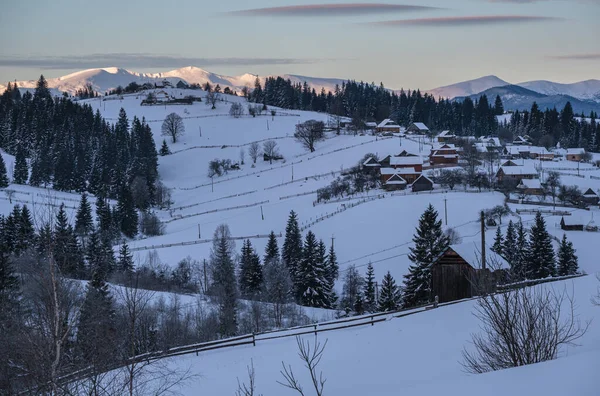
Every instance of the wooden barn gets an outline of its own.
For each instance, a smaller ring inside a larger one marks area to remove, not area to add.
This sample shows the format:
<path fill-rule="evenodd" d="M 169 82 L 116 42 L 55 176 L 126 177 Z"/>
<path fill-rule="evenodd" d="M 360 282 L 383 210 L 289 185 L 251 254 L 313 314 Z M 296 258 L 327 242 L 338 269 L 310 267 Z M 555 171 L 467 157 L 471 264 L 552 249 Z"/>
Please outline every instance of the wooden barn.
<path fill-rule="evenodd" d="M 480 291 L 491 292 L 495 290 L 497 277 L 503 276 L 503 268 L 509 267 L 506 261 L 486 247 L 485 252 L 487 266 L 482 266 L 481 243 L 468 242 L 462 244 L 452 245 L 445 250 L 434 262 L 432 266 L 432 296 L 437 296 L 440 303 L 469 298 L 478 295 Z M 493 272 L 486 267 L 498 270 Z"/>
<path fill-rule="evenodd" d="M 560 223 L 561 229 L 565 231 L 589 231 L 594 232 L 598 231 L 598 227 L 592 218 L 584 215 L 572 215 L 570 216 L 563 216 Z"/>
<path fill-rule="evenodd" d="M 412 187 L 412 192 L 430 191 L 434 189 L 434 185 L 433 181 L 426 176 L 422 174 L 413 182 Z"/>
<path fill-rule="evenodd" d="M 590 188 L 588 190 L 584 192 L 583 197 L 584 201 L 588 204 L 593 205 L 598 205 L 600 198 L 596 192 Z"/>
<path fill-rule="evenodd" d="M 394 174 L 385 182 L 383 186 L 386 191 L 395 191 L 402 190 L 406 189 L 407 183 L 407 181 L 403 179 L 400 175 L 396 174 Z"/>
<path fill-rule="evenodd" d="M 430 131 L 428 127 L 423 123 L 419 122 L 415 122 L 410 125 L 407 129 L 407 133 L 411 134 L 415 134 L 424 135 L 429 133 Z"/>

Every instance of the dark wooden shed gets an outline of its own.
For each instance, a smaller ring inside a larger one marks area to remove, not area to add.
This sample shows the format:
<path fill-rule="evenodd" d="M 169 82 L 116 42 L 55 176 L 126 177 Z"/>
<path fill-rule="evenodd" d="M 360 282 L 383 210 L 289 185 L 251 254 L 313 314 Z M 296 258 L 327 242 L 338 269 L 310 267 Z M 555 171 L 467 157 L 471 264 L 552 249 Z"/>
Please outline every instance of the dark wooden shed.
<path fill-rule="evenodd" d="M 564 216 L 563 218 L 562 216 L 560 224 L 561 225 L 561 229 L 565 231 L 582 231 L 584 230 L 584 226 L 583 222 L 579 221 L 579 219 L 574 217 L 573 218 L 569 217 L 566 221 Z"/>
<path fill-rule="evenodd" d="M 440 303 L 458 300 L 471 297 L 475 294 L 473 288 L 473 282 L 475 278 L 475 269 L 468 263 L 457 253 L 453 249 L 449 247 L 437 260 L 432 267 L 432 287 L 433 295 L 438 297 Z"/>
<path fill-rule="evenodd" d="M 432 180 L 422 174 L 413 182 L 412 187 L 412 192 L 428 191 L 433 190 L 433 186 L 434 184 Z"/>

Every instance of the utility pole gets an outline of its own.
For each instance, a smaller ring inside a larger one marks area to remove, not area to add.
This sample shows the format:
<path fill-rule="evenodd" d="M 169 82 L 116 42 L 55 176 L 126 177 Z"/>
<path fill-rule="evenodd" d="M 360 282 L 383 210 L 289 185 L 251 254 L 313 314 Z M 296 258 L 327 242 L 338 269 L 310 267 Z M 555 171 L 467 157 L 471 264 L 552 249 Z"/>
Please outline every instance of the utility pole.
<path fill-rule="evenodd" d="M 263 206 L 261 205 L 260 209 L 261 207 L 261 217 L 263 221 L 264 219 Z"/>
<path fill-rule="evenodd" d="M 292 179 L 290 180 L 294 181 L 294 169 L 293 164 L 291 168 L 292 170 Z"/>
<path fill-rule="evenodd" d="M 199 223 L 198 226 L 198 238 L 201 239 L 201 228 Z"/>
<path fill-rule="evenodd" d="M 202 137 L 201 126 L 199 126 L 199 137 Z"/>
<path fill-rule="evenodd" d="M 208 281 L 206 263 L 206 259 L 204 259 L 203 262 L 204 283 L 204 291 L 206 294 L 208 287 Z"/>
<path fill-rule="evenodd" d="M 211 176 L 211 192 L 214 192 L 214 176 L 215 175 Z"/>
<path fill-rule="evenodd" d="M 446 227 L 448 225 L 447 216 L 447 199 L 445 195 L 444 200 L 445 216 L 445 223 Z"/>
<path fill-rule="evenodd" d="M 484 211 L 482 210 L 480 215 L 481 227 L 481 261 L 482 269 L 485 270 L 486 268 L 486 255 L 485 234 L 485 218 Z"/>
<path fill-rule="evenodd" d="M 375 281 L 375 302 L 376 304 L 379 299 L 379 290 L 378 283 L 379 282 Z"/>
<path fill-rule="evenodd" d="M 332 234 L 331 239 L 331 244 L 333 250 L 334 247 L 334 242 L 335 238 L 334 234 Z"/>

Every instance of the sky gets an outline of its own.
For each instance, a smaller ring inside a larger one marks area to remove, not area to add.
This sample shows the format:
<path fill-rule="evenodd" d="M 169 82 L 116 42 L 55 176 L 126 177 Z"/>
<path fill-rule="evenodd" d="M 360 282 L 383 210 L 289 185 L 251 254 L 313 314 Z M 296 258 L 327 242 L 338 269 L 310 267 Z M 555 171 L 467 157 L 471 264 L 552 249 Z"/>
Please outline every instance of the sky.
<path fill-rule="evenodd" d="M 187 66 L 195 66 L 223 75 L 257 74 L 262 75 L 297 74 L 306 76 L 343 78 L 379 83 L 391 88 L 429 89 L 487 75 L 495 75 L 512 83 L 541 79 L 567 83 L 600 77 L 600 0 L 408 0 L 398 1 L 286 0 L 227 0 L 223 1 L 185 0 L 170 2 L 163 0 L 107 0 L 97 1 L 65 0 L 3 0 L 0 4 L 0 81 L 35 79 L 43 73 L 48 79 L 84 69 L 116 66 L 139 72 L 160 72 Z"/>

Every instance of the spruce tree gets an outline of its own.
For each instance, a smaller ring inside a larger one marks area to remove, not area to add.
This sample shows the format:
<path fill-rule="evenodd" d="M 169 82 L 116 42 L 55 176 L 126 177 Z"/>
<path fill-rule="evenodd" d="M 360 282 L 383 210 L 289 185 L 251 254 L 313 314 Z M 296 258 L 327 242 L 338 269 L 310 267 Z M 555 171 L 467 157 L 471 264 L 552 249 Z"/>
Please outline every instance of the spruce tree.
<path fill-rule="evenodd" d="M 91 212 L 91 207 L 87 198 L 87 194 L 84 192 L 81 196 L 79 207 L 76 215 L 75 230 L 78 236 L 85 237 L 90 233 L 93 228 L 93 220 Z"/>
<path fill-rule="evenodd" d="M 117 207 L 118 218 L 121 232 L 128 238 L 134 238 L 138 232 L 138 214 L 134 204 L 130 189 L 127 187 L 123 187 L 119 196 Z"/>
<path fill-rule="evenodd" d="M 35 239 L 35 232 L 32 221 L 31 215 L 27 205 L 23 205 L 21 212 L 19 217 L 15 211 L 14 215 L 18 217 L 18 222 L 15 218 L 15 222 L 17 225 L 17 230 L 15 242 L 15 254 L 19 254 L 25 251 Z"/>
<path fill-rule="evenodd" d="M 128 244 L 124 242 L 120 247 L 118 256 L 117 267 L 119 271 L 125 274 L 132 274 L 134 268 L 134 264 L 133 257 L 129 249 Z"/>
<path fill-rule="evenodd" d="M 27 162 L 25 156 L 24 150 L 19 147 L 16 156 L 15 161 L 15 165 L 13 177 L 13 182 L 16 184 L 26 184 L 29 177 L 29 172 Z"/>
<path fill-rule="evenodd" d="M 520 281 L 526 279 L 527 275 L 526 271 L 527 261 L 527 254 L 529 247 L 529 242 L 527 238 L 527 233 L 524 227 L 522 222 L 520 221 L 516 227 L 517 243 L 516 241 L 517 250 L 516 250 L 513 263 L 511 263 L 511 275 L 515 281 Z"/>
<path fill-rule="evenodd" d="M 325 258 L 325 275 L 327 283 L 326 293 L 329 297 L 329 306 L 333 307 L 338 298 L 335 289 L 335 282 L 339 276 L 339 266 L 337 261 L 337 257 L 335 252 L 333 244 L 330 247 L 329 252 Z M 321 242 L 322 248 L 326 246 Z"/>
<path fill-rule="evenodd" d="M 275 233 L 272 230 L 269 236 L 268 241 L 265 250 L 265 255 L 263 261 L 265 265 L 272 260 L 279 259 L 279 250 L 277 241 Z"/>
<path fill-rule="evenodd" d="M 409 273 L 404 276 L 404 289 L 403 302 L 405 307 L 409 307 L 426 303 L 431 299 L 431 266 L 436 258 L 446 250 L 449 244 L 447 237 L 443 233 L 441 220 L 438 220 L 438 215 L 431 203 L 420 218 L 417 231 L 413 238 L 414 246 L 410 248 L 409 259 L 414 263 L 409 268 Z"/>
<path fill-rule="evenodd" d="M 163 139 L 162 145 L 160 150 L 159 152 L 160 156 L 166 156 L 171 154 L 171 152 L 165 139 Z"/>
<path fill-rule="evenodd" d="M 367 267 L 365 283 L 364 288 L 364 306 L 366 311 L 371 312 L 375 312 L 377 308 L 377 305 L 375 289 L 375 277 L 373 265 L 370 261 Z"/>
<path fill-rule="evenodd" d="M 534 226 L 531 227 L 526 265 L 526 274 L 529 279 L 541 279 L 556 275 L 555 261 L 555 257 L 551 238 L 546 229 L 545 221 L 540 211 L 536 215 Z"/>
<path fill-rule="evenodd" d="M 0 152 L 0 188 L 4 188 L 8 187 L 9 183 L 6 166 L 3 158 Z"/>
<path fill-rule="evenodd" d="M 314 234 L 310 230 L 307 234 L 302 251 L 302 258 L 297 269 L 297 288 L 299 296 L 299 300 L 302 305 L 313 307 L 327 307 L 329 303 L 328 295 L 326 295 L 327 281 L 325 277 L 325 273 L 324 262 L 322 264 L 319 249 L 319 244 Z"/>
<path fill-rule="evenodd" d="M 302 236 L 299 227 L 296 213 L 292 210 L 290 213 L 286 227 L 285 236 L 282 252 L 282 260 L 288 268 L 295 290 L 295 296 L 297 301 L 301 301 L 301 295 L 302 291 L 299 283 L 298 274 L 298 267 L 303 256 L 302 249 Z"/>
<path fill-rule="evenodd" d="M 504 242 L 502 233 L 500 227 L 498 227 L 496 231 L 496 232 L 493 245 L 492 244 L 491 250 L 495 253 L 501 256 L 504 256 L 503 246 Z"/>
<path fill-rule="evenodd" d="M 399 291 L 394 279 L 393 279 L 389 270 L 382 280 L 381 291 L 379 296 L 378 305 L 378 311 L 385 312 L 397 310 L 400 304 L 401 299 Z"/>
<path fill-rule="evenodd" d="M 243 244 L 241 252 L 239 279 L 241 296 L 252 299 L 258 297 L 263 285 L 263 272 L 259 257 L 256 253 L 249 239 L 247 239 Z"/>
<path fill-rule="evenodd" d="M 507 227 L 506 234 L 502 247 L 502 255 L 512 268 L 515 261 L 515 258 L 518 252 L 517 243 L 517 234 L 515 228 L 514 223 L 510 220 Z"/>
<path fill-rule="evenodd" d="M 223 337 L 236 335 L 237 331 L 237 292 L 234 262 L 232 256 L 233 256 L 234 248 L 229 229 L 227 225 L 219 225 L 215 231 L 213 238 L 210 261 L 212 276 L 212 284 L 210 289 L 210 293 L 216 296 L 219 302 L 219 323 L 220 333 Z"/>
<path fill-rule="evenodd" d="M 578 258 L 575 253 L 575 250 L 573 246 L 572 242 L 567 240 L 566 234 L 563 234 L 563 237 L 561 241 L 557 255 L 558 261 L 558 276 L 574 275 L 578 273 Z"/>

